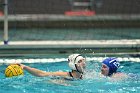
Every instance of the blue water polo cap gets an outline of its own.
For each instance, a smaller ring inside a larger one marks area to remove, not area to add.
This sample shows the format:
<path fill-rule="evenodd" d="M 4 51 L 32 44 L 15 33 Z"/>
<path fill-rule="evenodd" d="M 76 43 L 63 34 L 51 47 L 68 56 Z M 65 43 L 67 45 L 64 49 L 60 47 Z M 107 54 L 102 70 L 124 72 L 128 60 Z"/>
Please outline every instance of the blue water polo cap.
<path fill-rule="evenodd" d="M 108 57 L 110 58 L 106 58 L 105 61 L 104 59 L 102 63 L 108 66 L 109 70 L 108 76 L 113 75 L 111 74 L 116 73 L 117 69 L 119 68 L 120 64 L 118 59 L 113 57 Z"/>

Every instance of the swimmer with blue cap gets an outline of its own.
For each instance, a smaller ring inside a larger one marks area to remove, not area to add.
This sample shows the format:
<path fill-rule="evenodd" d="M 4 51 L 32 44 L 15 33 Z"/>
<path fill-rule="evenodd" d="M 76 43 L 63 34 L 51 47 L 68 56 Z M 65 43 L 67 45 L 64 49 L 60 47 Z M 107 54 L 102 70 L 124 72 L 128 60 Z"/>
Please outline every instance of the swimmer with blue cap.
<path fill-rule="evenodd" d="M 120 64 L 118 59 L 116 58 L 106 58 L 104 61 L 103 59 L 101 71 L 103 75 L 107 76 L 111 76 L 112 74 L 116 73 L 118 68 L 119 68 Z"/>
<path fill-rule="evenodd" d="M 117 71 L 120 66 L 120 63 L 118 59 L 114 57 L 111 57 L 107 58 L 102 61 L 101 74 L 105 76 L 114 77 L 123 77 L 121 76 L 125 77 L 124 76 L 126 77 L 126 74 L 122 73 Z"/>

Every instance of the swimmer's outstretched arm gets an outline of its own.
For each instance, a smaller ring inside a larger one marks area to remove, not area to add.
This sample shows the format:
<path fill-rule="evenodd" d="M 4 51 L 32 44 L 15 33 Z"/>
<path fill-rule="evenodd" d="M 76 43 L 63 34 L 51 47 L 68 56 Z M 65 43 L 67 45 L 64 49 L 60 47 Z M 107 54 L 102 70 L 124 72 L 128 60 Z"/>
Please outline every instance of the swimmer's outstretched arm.
<path fill-rule="evenodd" d="M 34 68 L 21 64 L 19 64 L 22 68 L 30 73 L 35 76 L 41 77 L 50 76 L 69 76 L 69 73 L 67 72 L 47 72 Z"/>

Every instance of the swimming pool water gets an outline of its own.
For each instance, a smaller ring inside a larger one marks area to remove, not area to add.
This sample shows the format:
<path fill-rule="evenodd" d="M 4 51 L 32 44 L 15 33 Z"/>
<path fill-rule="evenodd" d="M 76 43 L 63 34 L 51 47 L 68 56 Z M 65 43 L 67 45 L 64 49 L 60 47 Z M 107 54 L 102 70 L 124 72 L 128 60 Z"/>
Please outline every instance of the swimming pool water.
<path fill-rule="evenodd" d="M 88 61 L 87 64 L 87 72 L 84 76 L 83 80 L 63 80 L 62 78 L 56 77 L 58 78 L 48 77 L 37 77 L 33 76 L 27 72 L 25 70 L 24 72 L 24 76 L 13 77 L 11 78 L 6 78 L 4 75 L 4 69 L 8 66 L 4 64 L 0 66 L 1 70 L 0 71 L 0 93 L 140 93 L 140 77 L 139 79 L 140 73 L 140 63 L 138 62 L 121 62 L 121 66 L 119 70 L 128 74 L 131 74 L 131 77 L 127 79 L 118 81 L 113 81 L 109 78 L 103 77 L 104 78 L 99 78 L 97 73 L 100 72 L 100 68 L 101 64 L 100 62 L 90 61 Z M 49 71 L 70 71 L 70 69 L 68 66 L 66 61 L 60 61 L 62 62 L 50 63 L 25 63 L 26 65 L 37 68 L 42 70 Z"/>

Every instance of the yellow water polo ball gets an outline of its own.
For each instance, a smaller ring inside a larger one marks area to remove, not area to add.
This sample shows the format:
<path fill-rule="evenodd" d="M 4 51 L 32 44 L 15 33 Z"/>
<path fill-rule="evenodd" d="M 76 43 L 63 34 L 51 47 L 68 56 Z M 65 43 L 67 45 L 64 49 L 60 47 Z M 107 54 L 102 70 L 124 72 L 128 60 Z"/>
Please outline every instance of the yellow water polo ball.
<path fill-rule="evenodd" d="M 18 65 L 15 64 L 13 65 L 14 64 L 10 65 L 5 69 L 5 75 L 6 77 L 10 77 L 22 75 L 24 74 L 23 69 Z"/>

